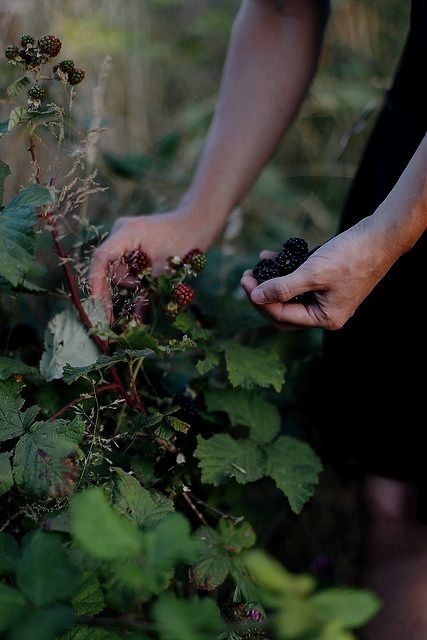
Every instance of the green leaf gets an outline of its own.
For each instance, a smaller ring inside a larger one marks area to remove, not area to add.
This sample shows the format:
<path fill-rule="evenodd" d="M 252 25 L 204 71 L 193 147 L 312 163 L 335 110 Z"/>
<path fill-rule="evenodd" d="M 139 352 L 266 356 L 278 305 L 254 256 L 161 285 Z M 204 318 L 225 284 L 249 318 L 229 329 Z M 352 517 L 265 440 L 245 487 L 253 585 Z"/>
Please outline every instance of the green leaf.
<path fill-rule="evenodd" d="M 7 177 L 11 174 L 9 166 L 1 160 L 0 161 L 0 207 L 1 207 L 3 203 L 4 189 L 4 182 Z"/>
<path fill-rule="evenodd" d="M 153 354 L 152 349 L 137 350 L 139 351 L 123 350 L 117 351 L 111 356 L 103 354 L 98 357 L 96 361 L 86 366 L 79 366 L 75 367 L 68 364 L 65 365 L 63 371 L 63 378 L 66 383 L 71 384 L 81 377 L 86 376 L 90 373 L 107 369 L 121 362 L 129 362 L 136 359 L 143 358 Z"/>
<path fill-rule="evenodd" d="M 60 640 L 120 640 L 124 636 L 119 636 L 112 631 L 103 628 L 84 626 L 85 625 L 74 628 L 65 634 L 66 635 L 61 636 Z M 139 640 L 143 640 L 142 636 Z"/>
<path fill-rule="evenodd" d="M 13 380 L 7 380 L 0 383 L 0 442 L 16 437 L 24 433 L 36 417 L 38 411 L 38 407 L 32 407 L 23 412 L 21 411 L 24 401 L 19 395 L 21 387 L 20 383 Z"/>
<path fill-rule="evenodd" d="M 78 577 L 76 573 L 76 569 L 72 564 L 59 537 L 55 534 L 50 534 L 37 531 L 24 547 L 16 568 L 16 581 L 19 588 L 29 601 L 38 606 L 44 606 L 68 599 L 76 590 L 78 583 Z"/>
<path fill-rule="evenodd" d="M 228 414 L 232 426 L 244 425 L 250 428 L 251 438 L 262 444 L 270 441 L 276 436 L 280 429 L 280 415 L 276 406 L 268 402 L 261 396 L 240 388 L 230 389 L 231 388 L 222 390 L 216 389 L 211 389 L 205 392 L 205 397 L 207 409 L 212 412 L 222 411 Z"/>
<path fill-rule="evenodd" d="M 267 350 L 245 346 L 233 341 L 225 341 L 224 346 L 226 364 L 229 380 L 234 387 L 238 386 L 250 389 L 263 388 L 271 386 L 279 393 L 284 383 L 285 367 L 275 352 Z"/>
<path fill-rule="evenodd" d="M 172 593 L 168 593 L 161 596 L 154 606 L 154 617 L 159 627 L 162 640 L 215 640 L 221 632 L 225 631 L 226 626 L 219 613 L 215 602 L 208 598 L 201 599 L 196 597 L 186 600 L 179 599 Z"/>
<path fill-rule="evenodd" d="M 209 329 L 203 328 L 190 311 L 186 310 L 177 315 L 173 326 L 179 330 L 184 334 L 188 334 L 194 340 L 202 342 L 210 339 L 213 335 L 213 331 Z"/>
<path fill-rule="evenodd" d="M 17 541 L 10 535 L 0 531 L 0 575 L 7 575 L 15 572 L 16 561 L 19 559 L 20 551 Z"/>
<path fill-rule="evenodd" d="M 71 532 L 77 543 L 90 554 L 94 557 L 103 560 L 125 559 L 137 555 L 141 550 L 143 541 L 142 534 L 128 521 L 116 513 L 108 503 L 101 488 L 93 487 L 76 496 L 72 499 L 70 507 L 71 525 Z"/>
<path fill-rule="evenodd" d="M 155 338 L 148 333 L 143 324 L 138 326 L 132 327 L 124 333 L 120 335 L 119 340 L 122 343 L 132 350 L 139 349 L 149 349 L 155 352 L 159 351 L 158 342 Z"/>
<path fill-rule="evenodd" d="M 221 543 L 228 552 L 232 554 L 238 554 L 244 549 L 252 547 L 256 541 L 256 536 L 254 530 L 248 522 L 244 522 L 236 524 L 229 520 L 223 519 L 219 521 L 218 527 L 218 531 Z"/>
<path fill-rule="evenodd" d="M 282 490 L 288 499 L 291 509 L 298 514 L 307 500 L 313 495 L 322 467 L 320 460 L 309 445 L 289 436 L 281 436 L 269 448 L 267 454 L 267 461 L 266 474 L 272 477 L 278 488 Z"/>
<path fill-rule="evenodd" d="M 185 433 L 187 433 L 190 427 L 190 424 L 181 420 L 174 416 L 167 416 L 165 419 L 167 426 L 178 432 Z"/>
<path fill-rule="evenodd" d="M 37 207 L 52 202 L 50 191 L 36 184 L 19 192 L 6 206 L 0 214 L 0 275 L 17 287 L 20 284 L 29 270 L 34 256 L 36 239 L 34 228 L 37 218 Z"/>
<path fill-rule="evenodd" d="M 59 634 L 71 627 L 74 621 L 74 616 L 71 607 L 63 605 L 56 605 L 58 606 L 35 610 L 18 624 L 14 626 L 8 640 L 56 640 Z"/>
<path fill-rule="evenodd" d="M 26 612 L 28 608 L 28 604 L 22 595 L 18 590 L 0 583 L 0 631 L 5 631 L 11 628 L 15 622 L 19 621 Z"/>
<path fill-rule="evenodd" d="M 0 454 L 0 496 L 1 496 L 8 492 L 12 487 L 14 485 L 12 471 L 10 463 L 10 452 L 4 452 Z"/>
<path fill-rule="evenodd" d="M 36 293 L 46 292 L 47 290 L 32 282 L 26 279 L 23 280 L 17 287 L 13 287 L 6 279 L 0 276 L 0 294 L 10 295 L 12 297 L 16 297 L 23 293 L 35 294 Z"/>
<path fill-rule="evenodd" d="M 269 592 L 282 595 L 291 595 L 301 597 L 305 597 L 314 590 L 316 583 L 312 576 L 302 574 L 300 575 L 293 575 L 286 570 L 279 562 L 260 549 L 256 549 L 248 552 L 244 557 L 245 566 L 253 579 L 264 589 Z"/>
<path fill-rule="evenodd" d="M 96 615 L 105 608 L 105 601 L 99 580 L 95 574 L 88 571 L 83 577 L 83 581 L 78 590 L 71 600 L 71 605 L 72 603 L 76 615 L 83 616 Z"/>
<path fill-rule="evenodd" d="M 231 570 L 231 563 L 229 555 L 226 551 L 221 543 L 220 537 L 216 531 L 210 527 L 204 526 L 198 529 L 195 534 L 196 538 L 201 542 L 200 554 L 192 569 L 192 577 L 197 587 L 202 589 L 211 590 L 216 588 L 222 584 Z"/>
<path fill-rule="evenodd" d="M 19 106 L 14 108 L 11 112 L 9 116 L 8 127 L 8 133 L 14 129 L 18 126 L 24 124 L 30 120 L 30 115 L 27 109 Z"/>
<path fill-rule="evenodd" d="M 50 320 L 45 333 L 45 349 L 40 364 L 40 371 L 47 381 L 63 378 L 63 369 L 67 363 L 71 367 L 92 367 L 97 361 L 99 353 L 97 348 L 88 335 L 76 312 L 73 308 L 69 307 L 62 312 L 57 314 Z"/>
<path fill-rule="evenodd" d="M 7 88 L 7 93 L 9 97 L 17 97 L 27 86 L 31 84 L 31 80 L 28 76 L 24 75 L 16 80 L 10 85 Z"/>
<path fill-rule="evenodd" d="M 128 519 L 135 521 L 139 527 L 146 530 L 151 528 L 172 512 L 174 511 L 173 502 L 161 494 L 153 493 L 142 487 L 139 481 L 133 476 L 128 474 L 120 468 L 115 468 L 116 477 L 114 482 L 113 495 L 113 505 L 120 513 Z"/>
<path fill-rule="evenodd" d="M 352 588 L 337 587 L 324 590 L 313 595 L 310 600 L 311 604 L 315 606 L 318 614 L 325 620 L 339 622 L 341 626 L 347 629 L 359 628 L 363 626 L 376 615 L 380 608 L 380 602 L 377 596 L 368 591 Z"/>
<path fill-rule="evenodd" d="M 196 364 L 196 369 L 200 375 L 204 375 L 208 373 L 216 367 L 220 363 L 221 357 L 219 353 L 215 351 L 210 349 L 205 349 L 205 357 L 203 360 L 199 360 Z"/>
<path fill-rule="evenodd" d="M 72 423 L 65 420 L 57 420 L 50 422 L 37 422 L 31 428 L 29 433 L 21 437 L 16 446 L 13 462 L 13 469 L 15 481 L 18 486 L 22 490 L 34 495 L 68 496 L 73 493 L 78 475 L 75 463 L 75 458 L 81 454 L 78 445 L 84 434 L 84 425 L 77 417 Z"/>
<path fill-rule="evenodd" d="M 0 380 L 5 380 L 11 376 L 16 374 L 21 375 L 33 375 L 37 373 L 37 371 L 35 368 L 25 364 L 13 358 L 5 357 L 0 357 Z"/>
<path fill-rule="evenodd" d="M 244 484 L 257 480 L 263 476 L 265 471 L 265 461 L 263 453 L 256 443 L 250 440 L 236 440 L 227 434 L 218 434 L 206 440 L 198 436 L 198 445 L 194 454 L 200 461 L 199 465 L 202 470 L 202 481 L 217 486 L 226 482 L 234 477 L 238 483 Z"/>

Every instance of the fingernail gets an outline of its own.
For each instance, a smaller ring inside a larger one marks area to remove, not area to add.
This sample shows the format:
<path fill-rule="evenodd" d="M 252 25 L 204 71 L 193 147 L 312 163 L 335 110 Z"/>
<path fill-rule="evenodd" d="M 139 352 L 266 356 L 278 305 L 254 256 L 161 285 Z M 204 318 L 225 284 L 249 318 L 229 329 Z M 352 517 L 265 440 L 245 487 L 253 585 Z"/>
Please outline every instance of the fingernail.
<path fill-rule="evenodd" d="M 251 295 L 251 299 L 254 303 L 261 304 L 265 303 L 266 301 L 264 293 L 262 287 L 257 287 L 252 291 Z"/>

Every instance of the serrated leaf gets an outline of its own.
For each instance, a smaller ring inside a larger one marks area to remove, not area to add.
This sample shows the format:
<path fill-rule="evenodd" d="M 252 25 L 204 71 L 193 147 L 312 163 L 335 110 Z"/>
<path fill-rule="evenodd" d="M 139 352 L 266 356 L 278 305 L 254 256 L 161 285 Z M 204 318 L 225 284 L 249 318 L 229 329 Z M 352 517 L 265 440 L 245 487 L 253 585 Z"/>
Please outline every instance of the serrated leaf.
<path fill-rule="evenodd" d="M 207 409 L 212 412 L 225 412 L 229 417 L 232 426 L 236 426 L 241 425 L 249 427 L 252 439 L 259 443 L 266 443 L 273 439 L 279 431 L 281 421 L 279 412 L 276 406 L 268 402 L 262 397 L 244 389 L 236 388 L 232 389 L 228 388 L 223 390 L 217 389 L 210 389 L 205 392 L 205 397 Z"/>
<path fill-rule="evenodd" d="M 120 513 L 128 519 L 135 521 L 140 528 L 146 530 L 150 529 L 167 516 L 174 511 L 173 502 L 161 494 L 157 494 L 142 487 L 140 483 L 136 478 L 119 468 L 115 468 L 116 477 L 114 482 L 113 495 L 113 505 Z"/>
<path fill-rule="evenodd" d="M 0 531 L 0 575 L 8 575 L 15 572 L 15 567 L 20 555 L 20 550 L 17 541 L 10 535 Z"/>
<path fill-rule="evenodd" d="M 288 499 L 291 509 L 298 514 L 307 500 L 313 495 L 322 467 L 320 460 L 309 445 L 289 436 L 281 436 L 269 448 L 267 452 L 267 459 L 266 474 L 272 477 L 278 488 L 282 490 Z"/>
<path fill-rule="evenodd" d="M 67 364 L 71 367 L 85 367 L 94 365 L 98 359 L 99 351 L 89 336 L 73 308 L 69 307 L 65 310 L 57 314 L 50 320 L 45 333 L 45 349 L 40 364 L 40 371 L 47 381 L 62 378 L 65 365 Z"/>
<path fill-rule="evenodd" d="M 259 387 L 265 388 L 271 386 L 279 393 L 284 383 L 285 367 L 275 352 L 267 350 L 245 346 L 233 341 L 225 341 L 224 347 L 227 371 L 230 382 L 235 387 L 242 387 L 248 389 L 255 389 Z"/>
<path fill-rule="evenodd" d="M 9 116 L 8 127 L 8 132 L 9 132 L 16 128 L 16 127 L 28 122 L 31 117 L 27 109 L 19 106 L 14 108 L 11 112 Z"/>
<path fill-rule="evenodd" d="M 225 631 L 226 626 L 218 611 L 216 603 L 212 599 L 206 598 L 202 599 L 195 597 L 187 600 L 179 599 L 172 593 L 166 593 L 160 597 L 154 606 L 154 617 L 159 627 L 162 640 L 214 640 L 221 632 Z"/>
<path fill-rule="evenodd" d="M 164 415 L 152 407 L 149 407 L 146 414 L 137 414 L 134 419 L 134 425 L 137 430 L 142 430 L 151 428 L 161 423 L 164 419 Z"/>
<path fill-rule="evenodd" d="M 14 286 L 18 286 L 22 282 L 30 267 L 34 256 L 36 239 L 34 228 L 37 218 L 37 207 L 52 202 L 50 191 L 36 184 L 19 192 L 6 206 L 0 213 L 0 274 Z"/>
<path fill-rule="evenodd" d="M 149 349 L 154 352 L 159 351 L 157 340 L 147 332 L 147 329 L 142 325 L 132 327 L 119 336 L 119 341 L 131 349 Z"/>
<path fill-rule="evenodd" d="M 65 635 L 61 636 L 60 640 L 121 640 L 121 637 L 116 634 L 113 631 L 106 629 L 94 627 L 91 627 L 83 625 L 75 628 L 66 633 Z M 139 640 L 143 640 L 142 636 Z"/>
<path fill-rule="evenodd" d="M 178 313 L 173 326 L 185 334 L 187 334 L 194 340 L 202 342 L 211 338 L 213 334 L 213 331 L 209 329 L 203 328 L 189 310 Z"/>
<path fill-rule="evenodd" d="M 105 601 L 99 580 L 94 573 L 88 572 L 83 576 L 83 580 L 77 592 L 71 599 L 71 603 L 77 616 L 83 616 L 96 615 L 105 608 Z"/>
<path fill-rule="evenodd" d="M 38 412 L 38 407 L 32 407 L 23 412 L 21 411 L 24 401 L 20 396 L 20 383 L 10 379 L 0 382 L 0 442 L 22 435 L 31 424 Z"/>
<path fill-rule="evenodd" d="M 218 434 L 206 440 L 198 436 L 198 445 L 194 454 L 200 461 L 199 465 L 202 470 L 202 481 L 217 486 L 235 478 L 237 482 L 244 484 L 260 479 L 265 473 L 265 459 L 262 451 L 255 442 L 248 440 L 236 440 L 227 434 Z"/>
<path fill-rule="evenodd" d="M 0 631 L 5 631 L 11 628 L 15 622 L 19 621 L 27 611 L 29 607 L 22 594 L 16 589 L 1 583 L 0 584 Z"/>
<path fill-rule="evenodd" d="M 13 358 L 5 357 L 0 357 L 0 380 L 5 380 L 13 375 L 33 375 L 37 373 L 37 371 L 35 368 L 25 364 Z"/>
<path fill-rule="evenodd" d="M 171 428 L 175 431 L 183 433 L 187 433 L 190 427 L 190 424 L 174 416 L 167 416 L 165 419 L 167 426 Z"/>
<path fill-rule="evenodd" d="M 310 603 L 315 606 L 317 613 L 323 620 L 336 622 L 346 629 L 352 629 L 361 627 L 374 617 L 380 608 L 380 602 L 377 596 L 368 591 L 359 589 L 342 587 L 334 587 L 319 592 L 313 595 L 310 599 Z"/>
<path fill-rule="evenodd" d="M 252 547 L 256 541 L 256 536 L 254 530 L 248 522 L 244 522 L 236 524 L 229 520 L 221 519 L 218 525 L 218 533 L 222 544 L 227 551 L 232 554 L 238 554 L 244 549 Z"/>
<path fill-rule="evenodd" d="M 9 166 L 1 160 L 0 161 L 0 207 L 1 207 L 3 203 L 4 189 L 4 182 L 7 177 L 11 174 Z"/>
<path fill-rule="evenodd" d="M 13 478 L 12 471 L 10 463 L 10 455 L 8 452 L 0 453 L 0 496 L 1 496 L 8 492 L 12 488 L 13 484 Z"/>
<path fill-rule="evenodd" d="M 125 559 L 136 556 L 141 550 L 143 542 L 142 535 L 132 523 L 118 515 L 108 503 L 101 488 L 93 487 L 74 497 L 71 502 L 70 509 L 70 525 L 72 534 L 78 544 L 94 557 L 103 560 Z"/>
<path fill-rule="evenodd" d="M 74 367 L 68 364 L 65 365 L 63 371 L 63 380 L 69 384 L 74 382 L 81 377 L 86 376 L 90 373 L 107 369 L 121 362 L 129 362 L 140 358 L 144 358 L 155 353 L 150 349 L 144 349 L 135 351 L 127 350 L 120 350 L 111 355 L 107 355 L 103 354 L 99 356 L 95 362 L 85 366 Z"/>
<path fill-rule="evenodd" d="M 5 294 L 10 296 L 15 297 L 23 293 L 37 293 L 46 292 L 46 289 L 32 282 L 27 279 L 22 280 L 22 282 L 16 287 L 12 286 L 10 282 L 4 278 L 0 276 L 0 294 Z"/>
<path fill-rule="evenodd" d="M 10 85 L 7 88 L 7 93 L 9 97 L 15 97 L 19 95 L 27 86 L 31 84 L 31 80 L 28 76 L 24 75 L 16 80 Z"/>
<path fill-rule="evenodd" d="M 75 459 L 80 453 L 78 445 L 84 434 L 84 425 L 79 419 L 75 419 L 72 423 L 65 420 L 57 420 L 50 422 L 37 422 L 31 428 L 29 433 L 21 437 L 16 446 L 13 461 L 13 471 L 16 484 L 22 490 L 34 495 L 68 496 L 73 493 L 78 475 L 75 463 Z"/>
<path fill-rule="evenodd" d="M 16 567 L 16 578 L 17 586 L 30 602 L 37 606 L 44 606 L 67 600 L 75 591 L 78 585 L 78 577 L 75 567 L 71 562 L 59 537 L 54 534 L 49 534 L 38 531 L 31 538 L 24 547 Z"/>
<path fill-rule="evenodd" d="M 192 568 L 191 574 L 196 586 L 202 589 L 211 590 L 216 588 L 222 584 L 231 570 L 231 564 L 229 556 L 222 545 L 218 533 L 210 527 L 204 526 L 198 529 L 195 534 L 196 538 L 201 542 L 200 554 Z"/>
<path fill-rule="evenodd" d="M 56 640 L 59 634 L 71 627 L 74 622 L 74 616 L 71 607 L 63 605 L 57 605 L 57 606 L 36 610 L 31 613 L 20 622 L 14 626 L 7 640 Z"/>
<path fill-rule="evenodd" d="M 220 363 L 221 357 L 219 353 L 210 349 L 205 349 L 205 356 L 203 360 L 199 360 L 196 364 L 196 369 L 200 375 L 204 375 L 208 373 L 216 367 Z"/>

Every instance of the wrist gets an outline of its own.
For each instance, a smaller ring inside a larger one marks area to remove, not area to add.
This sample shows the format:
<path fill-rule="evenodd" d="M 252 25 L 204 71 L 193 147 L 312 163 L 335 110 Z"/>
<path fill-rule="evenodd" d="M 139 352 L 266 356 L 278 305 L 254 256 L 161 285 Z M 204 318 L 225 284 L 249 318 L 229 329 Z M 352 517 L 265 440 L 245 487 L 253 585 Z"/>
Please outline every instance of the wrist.
<path fill-rule="evenodd" d="M 213 198 L 209 200 L 204 198 L 195 198 L 186 193 L 173 214 L 179 219 L 180 223 L 187 226 L 199 239 L 200 248 L 204 250 L 209 248 L 220 234 L 228 218 L 229 212 L 225 207 L 217 206 Z"/>

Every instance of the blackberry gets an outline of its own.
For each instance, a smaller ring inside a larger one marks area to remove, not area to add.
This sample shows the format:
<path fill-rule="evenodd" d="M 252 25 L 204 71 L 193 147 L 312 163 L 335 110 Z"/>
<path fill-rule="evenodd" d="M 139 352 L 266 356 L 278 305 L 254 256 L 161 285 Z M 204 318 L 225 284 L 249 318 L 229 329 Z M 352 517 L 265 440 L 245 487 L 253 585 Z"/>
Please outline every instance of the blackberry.
<path fill-rule="evenodd" d="M 35 43 L 35 39 L 32 35 L 28 34 L 23 34 L 20 39 L 20 43 L 22 47 L 26 48 L 29 45 L 34 45 Z"/>
<path fill-rule="evenodd" d="M 62 71 L 65 73 L 69 74 L 75 67 L 74 61 L 70 59 L 66 59 L 62 61 L 56 66 Z"/>
<path fill-rule="evenodd" d="M 122 259 L 124 263 L 127 267 L 130 275 L 140 277 L 150 267 L 151 263 L 150 259 L 146 253 L 139 248 L 125 253 Z"/>
<path fill-rule="evenodd" d="M 68 83 L 73 86 L 74 86 L 80 83 L 84 80 L 85 75 L 85 71 L 82 69 L 76 68 L 72 68 L 68 73 Z"/>
<path fill-rule="evenodd" d="M 295 255 L 300 255 L 306 257 L 308 253 L 308 246 L 307 242 L 303 239 L 294 237 L 291 237 L 284 243 L 283 248 L 291 251 Z"/>
<path fill-rule="evenodd" d="M 172 297 L 175 302 L 180 306 L 182 306 L 190 304 L 194 298 L 195 294 L 194 289 L 190 286 L 186 284 L 180 284 L 175 286 L 172 292 Z"/>
<path fill-rule="evenodd" d="M 40 101 L 44 98 L 46 94 L 46 90 L 42 87 L 37 84 L 36 84 L 31 87 L 30 88 L 27 93 L 29 97 L 35 100 Z"/>
<path fill-rule="evenodd" d="M 52 34 L 48 34 L 41 37 L 38 41 L 38 45 L 40 52 L 44 54 L 50 58 L 57 56 L 61 50 L 62 44 L 61 40 Z"/>
<path fill-rule="evenodd" d="M 295 270 L 304 262 L 305 258 L 299 254 L 295 254 L 290 250 L 286 248 L 283 248 L 276 257 L 274 261 L 280 276 L 287 275 Z"/>
<path fill-rule="evenodd" d="M 173 397 L 174 403 L 179 406 L 182 413 L 189 417 L 197 415 L 199 413 L 200 407 L 199 403 L 188 395 L 184 394 L 179 394 Z"/>
<path fill-rule="evenodd" d="M 6 58 L 10 61 L 16 60 L 19 56 L 19 48 L 13 45 L 10 45 L 5 47 L 4 52 Z"/>
<path fill-rule="evenodd" d="M 259 284 L 266 281 L 279 276 L 279 271 L 275 262 L 275 260 L 267 259 L 263 259 L 257 264 L 253 270 L 253 274 L 255 278 Z"/>

